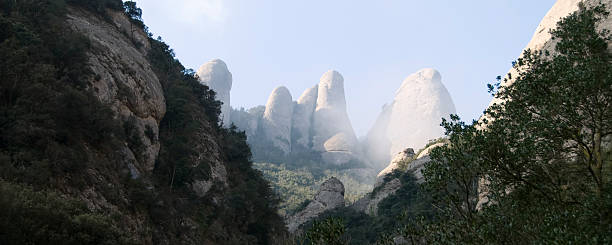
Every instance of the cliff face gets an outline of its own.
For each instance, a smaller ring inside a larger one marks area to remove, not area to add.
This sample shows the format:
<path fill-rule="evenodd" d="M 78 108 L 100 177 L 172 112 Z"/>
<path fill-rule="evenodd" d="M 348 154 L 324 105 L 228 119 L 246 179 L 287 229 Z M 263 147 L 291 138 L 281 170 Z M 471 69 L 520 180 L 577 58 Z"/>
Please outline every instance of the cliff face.
<path fill-rule="evenodd" d="M 454 104 L 447 90 L 443 84 L 439 72 L 433 69 L 422 69 L 406 78 L 396 93 L 393 102 L 384 108 L 372 129 L 368 132 L 366 143 L 367 153 L 375 168 L 382 169 L 391 157 L 406 148 L 422 149 L 429 141 L 443 136 L 444 130 L 439 125 L 442 118 L 448 118 L 450 114 L 456 113 Z"/>
<path fill-rule="evenodd" d="M 12 56 L 40 55 L 32 59 L 46 58 L 44 65 L 29 65 L 23 57 L 10 61 L 14 67 L 23 67 L 23 81 L 18 89 L 29 90 L 38 87 L 38 99 L 27 95 L 28 108 L 42 108 L 38 111 L 24 111 L 22 105 L 1 103 L 0 107 L 18 112 L 14 116 L 17 123 L 1 124 L 2 140 L 0 144 L 0 191 L 5 191 L 5 183 L 32 186 L 35 191 L 57 192 L 61 197 L 85 204 L 85 212 L 101 216 L 104 223 L 95 223 L 99 229 L 107 228 L 121 235 L 121 240 L 137 244 L 264 244 L 284 231 L 284 225 L 274 209 L 274 194 L 260 175 L 251 168 L 249 147 L 246 143 L 246 136 L 234 130 L 218 127 L 219 114 L 229 116 L 209 88 L 200 84 L 197 77 L 175 60 L 169 47 L 161 41 L 150 38 L 141 22 L 126 15 L 121 1 L 109 0 L 97 2 L 74 1 L 66 5 L 55 5 L 55 1 L 36 1 L 38 12 L 28 13 L 33 3 L 19 2 L 7 7 L 8 14 L 0 16 L 1 28 L 11 34 L 15 29 L 12 21 L 20 21 L 16 16 L 24 18 L 27 30 L 39 44 L 14 42 L 14 47 L 0 46 L 1 51 L 34 48 L 44 54 L 21 52 Z M 26 158 L 10 157 L 21 152 L 36 152 Z M 73 43 L 62 46 L 53 40 L 62 38 Z M 27 144 L 26 138 L 39 139 L 39 144 Z M 11 92 L 0 90 L 2 98 Z M 18 31 L 11 38 L 19 41 Z M 63 228 L 50 226 L 51 231 Z M 45 47 L 54 52 L 43 52 Z M 232 81 L 228 71 L 225 77 Z M 5 132 L 23 132 L 14 135 Z"/>
<path fill-rule="evenodd" d="M 264 112 L 262 123 L 264 135 L 268 139 L 277 147 L 282 150 L 284 154 L 289 154 L 291 150 L 291 134 L 293 110 L 293 103 L 291 95 L 288 89 L 282 86 L 275 89 L 271 94 L 266 105 L 266 108 Z"/>
<path fill-rule="evenodd" d="M 232 122 L 247 133 L 254 151 L 255 158 L 264 161 L 276 161 L 283 158 L 294 156 L 314 156 L 326 164 L 340 166 L 355 160 L 360 161 L 364 160 L 360 151 L 356 137 L 347 113 L 344 89 L 344 79 L 339 72 L 331 70 L 322 75 L 318 84 L 306 90 L 296 102 L 292 101 L 291 93 L 284 87 L 279 87 L 272 92 L 265 107 L 264 114 L 257 113 L 257 107 L 249 110 L 249 112 L 242 110 L 233 110 L 234 117 Z"/>
<path fill-rule="evenodd" d="M 227 127 L 231 124 L 230 116 L 231 118 L 230 112 L 231 108 L 230 103 L 230 93 L 232 85 L 232 75 L 229 71 L 225 62 L 219 59 L 214 59 L 204 64 L 198 69 L 197 73 L 202 83 L 206 85 L 216 92 L 216 99 L 223 103 L 221 106 L 221 122 Z"/>
<path fill-rule="evenodd" d="M 109 12 L 112 23 L 92 16 L 89 12 L 76 8 L 70 8 L 67 18 L 68 23 L 76 32 L 84 34 L 91 41 L 92 51 L 88 53 L 88 65 L 91 69 L 95 79 L 91 81 L 91 88 L 95 96 L 104 104 L 108 104 L 123 123 L 133 124 L 134 128 L 133 133 L 144 145 L 144 151 L 138 151 L 127 142 L 122 150 L 125 155 L 125 160 L 132 173 L 133 177 L 152 172 L 160 147 L 158 138 L 159 132 L 159 125 L 166 112 L 166 104 L 163 89 L 146 56 L 150 46 L 147 35 L 142 30 L 133 27 L 129 19 L 121 12 Z M 145 130 L 150 129 L 155 137 L 151 138 L 145 136 Z M 133 41 L 126 37 L 125 33 L 132 33 Z"/>

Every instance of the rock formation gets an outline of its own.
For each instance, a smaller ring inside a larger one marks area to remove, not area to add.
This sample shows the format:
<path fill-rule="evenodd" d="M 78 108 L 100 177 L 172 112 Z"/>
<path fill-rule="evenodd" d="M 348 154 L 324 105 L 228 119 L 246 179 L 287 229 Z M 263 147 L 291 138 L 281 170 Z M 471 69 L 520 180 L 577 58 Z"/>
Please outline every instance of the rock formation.
<path fill-rule="evenodd" d="M 421 183 L 425 180 L 422 174 L 422 171 L 424 164 L 430 161 L 429 153 L 436 147 L 443 146 L 446 142 L 440 142 L 438 143 L 432 144 L 418 152 L 418 155 L 415 155 L 412 148 L 408 148 L 396 154 L 393 159 L 387 167 L 378 173 L 377 178 L 377 185 L 381 182 L 385 175 L 389 174 L 399 167 L 400 162 L 408 162 L 405 171 L 408 172 L 413 172 L 418 184 Z"/>
<path fill-rule="evenodd" d="M 201 82 L 216 92 L 216 99 L 222 102 L 220 119 L 224 126 L 229 126 L 231 122 L 230 119 L 230 91 L 232 87 L 232 75 L 229 71 L 226 64 L 221 59 L 214 59 L 200 66 L 197 72 Z"/>
<path fill-rule="evenodd" d="M 72 29 L 83 34 L 91 41 L 91 45 L 100 51 L 99 55 L 88 55 L 88 63 L 92 73 L 100 78 L 92 81 L 92 87 L 95 95 L 102 103 L 111 105 L 112 110 L 119 116 L 122 122 L 130 125 L 135 129 L 130 133 L 139 138 L 143 145 L 144 151 L 130 148 L 127 144 L 120 150 L 125 160 L 133 179 L 139 177 L 141 173 L 150 173 L 153 169 L 160 149 L 160 145 L 157 139 L 159 135 L 159 124 L 166 112 L 166 103 L 162 86 L 146 57 L 150 44 L 146 35 L 142 30 L 135 30 L 133 41 L 127 40 L 121 31 L 130 31 L 130 21 L 120 12 L 111 12 L 109 15 L 112 25 L 80 11 L 75 10 L 68 14 L 67 20 Z M 151 139 L 144 134 L 149 128 L 155 137 Z M 132 45 L 134 41 L 140 44 L 141 48 L 137 49 Z"/>
<path fill-rule="evenodd" d="M 300 97 L 297 102 L 296 106 L 294 110 L 293 123 L 294 144 L 295 148 L 299 147 L 303 149 L 310 149 L 312 142 L 311 137 L 312 117 L 315 110 L 318 94 L 318 85 L 311 88 L 306 90 Z"/>
<path fill-rule="evenodd" d="M 375 185 L 375 191 L 371 195 L 367 195 L 356 202 L 351 206 L 354 210 L 362 212 L 373 216 L 377 215 L 378 208 L 378 204 L 387 197 L 394 194 L 398 190 L 401 188 L 402 184 L 399 178 L 385 179 L 386 176 L 399 168 L 400 163 L 407 163 L 406 169 L 403 171 L 412 173 L 419 184 L 424 182 L 422 171 L 427 163 L 431 161 L 429 154 L 432 149 L 439 146 L 441 146 L 445 143 L 435 143 L 420 151 L 417 156 L 412 148 L 407 148 L 396 154 L 387 167 L 378 173 Z"/>
<path fill-rule="evenodd" d="M 358 142 L 347 114 L 344 90 L 344 81 L 342 75 L 336 71 L 330 70 L 321 77 L 319 84 L 306 90 L 300 97 L 297 102 L 292 102 L 290 93 L 286 88 L 282 87 L 275 89 L 269 99 L 260 124 L 256 113 L 235 110 L 231 112 L 238 117 L 231 120 L 250 136 L 251 144 L 261 144 L 258 139 L 264 139 L 273 143 L 273 147 L 279 148 L 285 155 L 305 153 L 315 155 L 320 155 L 323 162 L 335 165 L 342 165 L 362 158 L 359 151 Z"/>
<path fill-rule="evenodd" d="M 289 91 L 285 86 L 275 88 L 269 97 L 262 120 L 263 132 L 266 138 L 272 142 L 274 146 L 282 150 L 286 154 L 290 153 L 291 149 L 291 134 L 293 110 L 293 103 L 291 95 Z"/>
<path fill-rule="evenodd" d="M 369 132 L 366 139 L 369 156 L 375 167 L 381 168 L 381 163 L 388 162 L 389 157 L 405 148 L 421 149 L 431 140 L 443 136 L 444 131 L 439 125 L 443 117 L 448 118 L 450 114 L 455 114 L 455 106 L 447 90 L 441 82 L 441 77 L 438 71 L 428 68 L 419 71 L 407 77 L 396 92 L 394 100 L 389 106 L 385 106 L 375 125 Z"/>
<path fill-rule="evenodd" d="M 299 227 L 301 225 L 311 220 L 326 211 L 340 207 L 344 207 L 344 186 L 342 182 L 336 178 L 332 177 L 323 183 L 314 198 L 306 207 L 306 208 L 289 218 L 287 226 L 290 232 L 295 232 Z"/>
<path fill-rule="evenodd" d="M 415 156 L 414 150 L 411 148 L 406 148 L 405 150 L 400 152 L 395 155 L 388 166 L 377 174 L 378 178 L 382 177 L 387 174 L 391 173 L 394 170 L 398 168 L 400 163 L 404 161 L 411 160 L 413 160 Z"/>
<path fill-rule="evenodd" d="M 318 87 L 318 95 L 316 103 L 316 107 L 313 116 L 313 149 L 317 151 L 326 151 L 325 144 L 330 139 L 339 134 L 343 134 L 342 139 L 352 147 L 356 145 L 356 138 L 346 110 L 346 104 L 344 90 L 344 80 L 341 74 L 334 70 L 330 70 L 321 77 Z"/>

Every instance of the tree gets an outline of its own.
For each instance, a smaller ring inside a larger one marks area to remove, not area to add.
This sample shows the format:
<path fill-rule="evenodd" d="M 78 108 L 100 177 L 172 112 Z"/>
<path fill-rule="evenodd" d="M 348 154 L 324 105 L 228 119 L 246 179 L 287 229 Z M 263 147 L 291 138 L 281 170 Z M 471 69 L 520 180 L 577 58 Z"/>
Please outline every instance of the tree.
<path fill-rule="evenodd" d="M 124 6 L 125 12 L 131 19 L 139 21 L 142 21 L 142 11 L 141 9 L 137 7 L 136 2 L 132 1 L 126 1 L 125 3 L 124 1 Z"/>
<path fill-rule="evenodd" d="M 450 141 L 448 145 L 434 149 L 431 154 L 432 160 L 424 172 L 426 182 L 425 186 L 435 197 L 440 213 L 440 222 L 429 225 L 429 240 L 438 243 L 459 242 L 527 243 L 538 241 L 605 243 L 610 241 L 610 198 L 610 143 L 612 136 L 612 57 L 607 44 L 611 38 L 608 30 L 598 30 L 597 23 L 608 14 L 604 5 L 588 8 L 581 4 L 578 11 L 559 21 L 557 29 L 550 32 L 557 43 L 554 52 L 527 50 L 514 65 L 514 73 L 508 74 L 507 78 L 488 87 L 499 102 L 486 110 L 484 120 L 466 124 L 454 115 L 451 122 L 442 122 Z M 478 213 L 474 204 L 478 200 L 477 181 L 486 183 L 490 205 Z"/>
<path fill-rule="evenodd" d="M 310 242 L 310 244 L 317 245 L 339 245 L 348 244 L 343 237 L 345 230 L 342 218 L 331 217 L 321 221 L 315 221 L 310 229 L 306 233 L 306 237 Z"/>
<path fill-rule="evenodd" d="M 133 26 L 135 22 L 136 23 L 138 27 L 143 28 L 145 27 L 142 18 L 142 11 L 141 9 L 137 7 L 136 2 L 132 1 L 127 1 L 123 3 L 125 13 L 130 19 L 130 25 L 131 37 L 133 41 L 134 39 L 134 30 Z"/>

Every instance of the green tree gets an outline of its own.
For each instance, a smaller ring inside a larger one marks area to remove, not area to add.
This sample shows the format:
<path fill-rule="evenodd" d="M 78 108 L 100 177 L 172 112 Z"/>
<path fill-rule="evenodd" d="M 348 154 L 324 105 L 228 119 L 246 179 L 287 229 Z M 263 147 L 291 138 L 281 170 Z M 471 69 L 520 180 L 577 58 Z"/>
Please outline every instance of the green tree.
<path fill-rule="evenodd" d="M 450 141 L 448 145 L 434 149 L 431 154 L 432 160 L 424 172 L 426 180 L 425 186 L 433 195 L 440 213 L 440 222 L 422 225 L 430 232 L 427 238 L 429 242 L 444 243 L 462 242 L 467 243 L 528 243 L 547 241 L 589 243 L 610 243 L 610 162 L 610 142 L 612 135 L 612 59 L 607 43 L 611 40 L 609 30 L 598 30 L 598 22 L 609 14 L 604 5 L 588 8 L 581 4 L 579 10 L 558 22 L 558 28 L 550 33 L 557 42 L 554 52 L 527 50 L 514 65 L 514 72 L 489 87 L 498 102 L 485 111 L 484 120 L 466 124 L 454 115 L 450 121 L 442 122 Z M 478 182 L 485 183 L 490 206 L 478 212 L 475 205 L 478 200 Z"/>
<path fill-rule="evenodd" d="M 343 245 L 348 243 L 343 235 L 345 232 L 345 227 L 342 218 L 331 217 L 321 221 L 315 221 L 310 229 L 306 233 L 306 237 L 311 244 L 316 245 Z"/>

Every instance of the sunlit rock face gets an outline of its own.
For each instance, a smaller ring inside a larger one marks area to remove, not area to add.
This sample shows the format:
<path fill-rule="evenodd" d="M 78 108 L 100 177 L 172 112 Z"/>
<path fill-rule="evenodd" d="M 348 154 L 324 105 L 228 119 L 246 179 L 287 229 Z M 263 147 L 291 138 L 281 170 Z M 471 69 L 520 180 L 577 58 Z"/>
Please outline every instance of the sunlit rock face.
<path fill-rule="evenodd" d="M 350 150 L 354 147 L 357 141 L 347 113 L 344 89 L 344 80 L 341 74 L 336 71 L 330 70 L 321 77 L 318 87 L 318 95 L 315 109 L 313 117 L 313 134 L 312 138 L 313 142 L 313 150 L 318 151 L 325 151 L 325 142 L 339 133 L 344 133 L 343 139 L 349 144 Z"/>
<path fill-rule="evenodd" d="M 253 107 L 247 111 L 241 110 L 233 110 L 235 117 L 231 119 L 241 130 L 245 130 L 255 144 L 269 144 L 266 142 L 258 142 L 257 139 L 263 138 L 274 144 L 269 147 L 279 148 L 286 155 L 296 154 L 319 155 L 323 163 L 334 165 L 342 165 L 354 161 L 358 162 L 363 160 L 359 145 L 348 116 L 344 88 L 344 80 L 341 74 L 336 71 L 330 70 L 321 77 L 318 84 L 304 91 L 297 101 L 293 102 L 288 89 L 284 87 L 276 88 L 270 96 L 262 116 L 257 116 Z"/>
<path fill-rule="evenodd" d="M 312 117 L 316 106 L 318 91 L 318 84 L 313 87 L 308 89 L 300 96 L 294 109 L 293 124 L 293 130 L 292 128 L 294 147 L 292 147 L 296 150 L 301 149 L 309 149 L 311 146 L 311 135 Z"/>
<path fill-rule="evenodd" d="M 216 92 L 216 99 L 222 102 L 220 120 L 226 127 L 230 125 L 230 91 L 232 87 L 232 75 L 229 71 L 226 64 L 221 59 L 214 59 L 200 66 L 197 72 L 201 82 Z"/>
<path fill-rule="evenodd" d="M 282 150 L 285 154 L 289 154 L 291 150 L 291 131 L 292 127 L 293 105 L 292 97 L 289 91 L 285 86 L 275 88 L 269 97 L 263 117 L 262 124 L 265 137 L 272 142 L 274 146 Z"/>
<path fill-rule="evenodd" d="M 397 91 L 393 102 L 384 108 L 376 123 L 369 133 L 366 140 L 368 151 L 375 167 L 388 163 L 388 159 L 392 156 L 406 148 L 422 149 L 429 141 L 443 136 L 444 130 L 440 127 L 441 119 L 456 113 L 454 104 L 446 88 L 442 83 L 440 73 L 433 69 L 427 68 L 419 71 L 407 77 Z"/>

